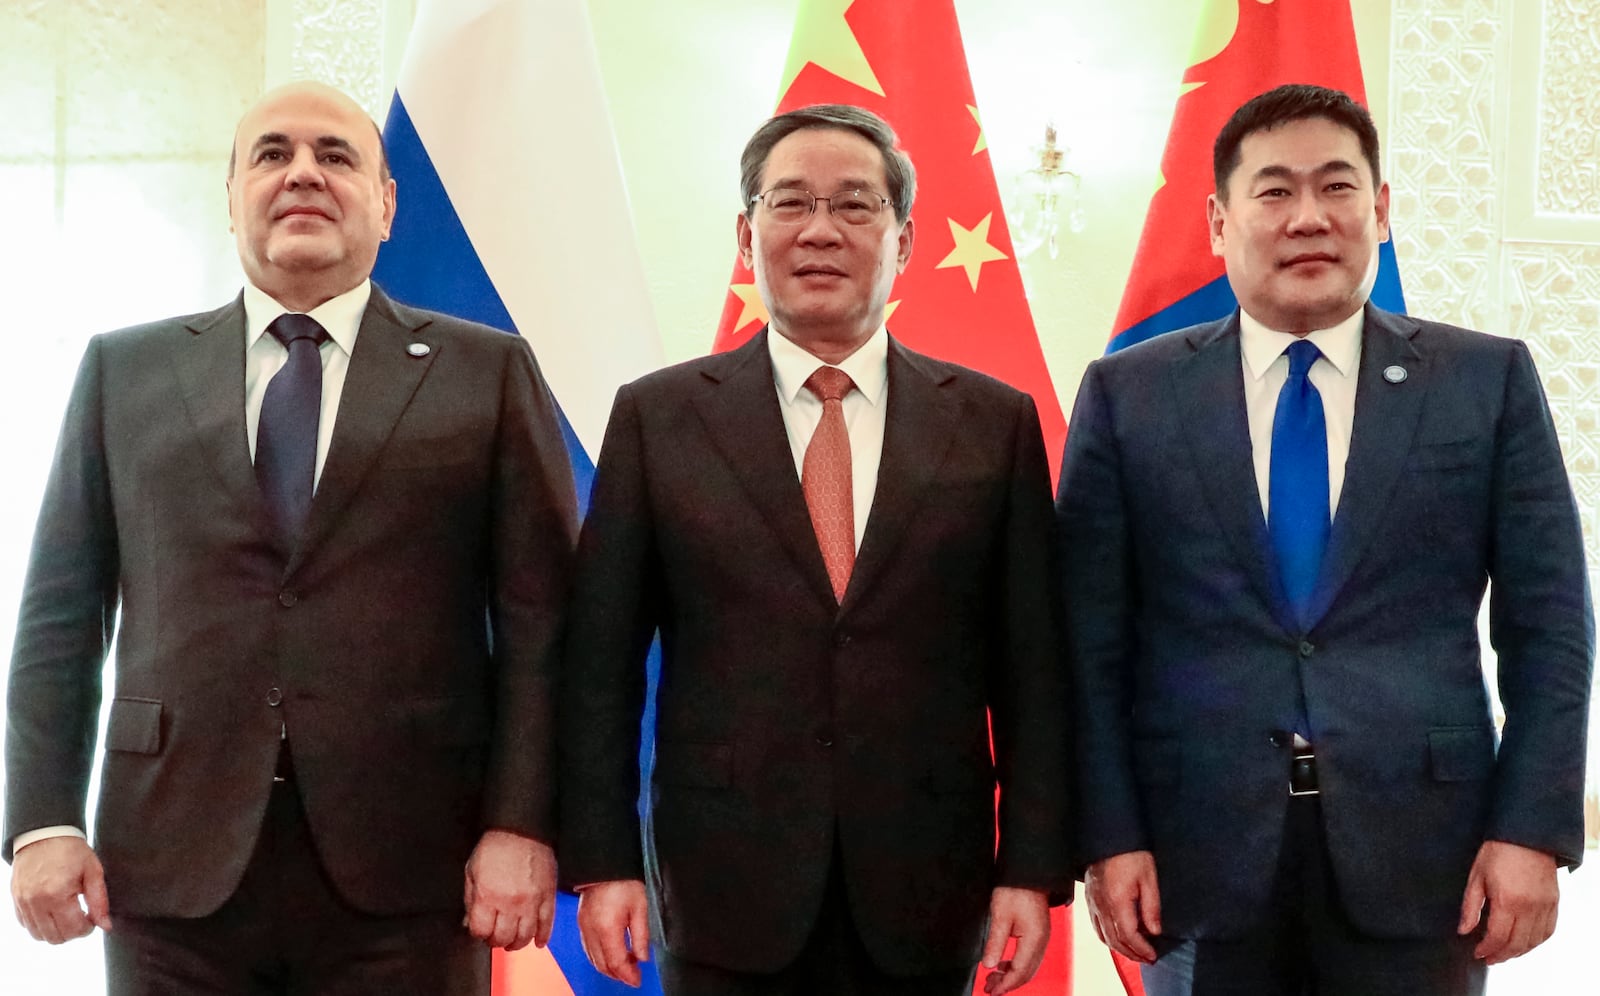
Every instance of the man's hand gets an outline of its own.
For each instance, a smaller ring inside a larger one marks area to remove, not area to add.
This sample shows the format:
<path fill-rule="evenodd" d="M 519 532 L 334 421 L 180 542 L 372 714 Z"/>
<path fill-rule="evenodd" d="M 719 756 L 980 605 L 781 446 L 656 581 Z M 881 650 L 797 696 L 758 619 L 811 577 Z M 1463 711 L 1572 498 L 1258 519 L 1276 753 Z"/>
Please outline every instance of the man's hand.
<path fill-rule="evenodd" d="M 554 922 L 556 882 L 556 860 L 552 848 L 537 840 L 504 830 L 486 830 L 466 865 L 464 899 L 466 914 L 463 922 L 473 936 L 492 946 L 515 951 L 532 942 L 541 947 L 547 944 Z"/>
<path fill-rule="evenodd" d="M 641 985 L 640 962 L 649 961 L 650 937 L 647 893 L 644 882 L 639 880 L 619 880 L 594 884 L 581 890 L 578 919 L 583 950 L 595 969 L 608 977 L 633 987 Z"/>
<path fill-rule="evenodd" d="M 1484 936 L 1474 948 L 1474 956 L 1493 966 L 1530 951 L 1550 937 L 1556 925 L 1559 890 L 1554 857 L 1546 853 L 1506 842 L 1490 840 L 1483 843 L 1470 871 L 1462 905 L 1458 932 L 1464 936 L 1477 928 L 1486 902 L 1489 914 Z"/>
<path fill-rule="evenodd" d="M 1046 892 L 1024 888 L 998 887 L 992 891 L 988 934 L 981 961 L 988 971 L 983 990 L 991 996 L 999 996 L 1021 987 L 1033 977 L 1043 958 L 1050 932 L 1048 902 Z M 1011 959 L 1002 961 L 1007 942 L 1016 937 L 1016 947 Z"/>
<path fill-rule="evenodd" d="M 86 841 L 76 836 L 61 836 L 35 841 L 15 852 L 11 886 L 18 920 L 34 938 L 56 944 L 88 935 L 97 926 L 106 931 L 112 930 L 107 892 L 101 863 Z M 78 902 L 81 895 L 88 912 Z"/>
<path fill-rule="evenodd" d="M 1161 934 L 1160 901 L 1154 856 L 1150 851 L 1134 851 L 1113 856 L 1090 865 L 1085 878 L 1085 890 L 1092 922 L 1099 938 L 1113 950 L 1135 961 L 1151 965 L 1156 959 L 1156 952 L 1146 935 L 1157 936 Z"/>

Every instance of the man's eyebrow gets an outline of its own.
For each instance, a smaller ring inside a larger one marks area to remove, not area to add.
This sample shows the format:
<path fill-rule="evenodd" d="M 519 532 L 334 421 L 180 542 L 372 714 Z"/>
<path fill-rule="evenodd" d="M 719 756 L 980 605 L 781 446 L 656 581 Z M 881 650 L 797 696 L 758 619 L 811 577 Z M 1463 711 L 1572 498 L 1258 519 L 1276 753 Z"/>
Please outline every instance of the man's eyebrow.
<path fill-rule="evenodd" d="M 329 136 L 318 137 L 314 144 L 318 150 L 335 149 L 347 153 L 352 159 L 359 160 L 360 156 L 355 146 L 348 140 L 338 136 Z"/>
<path fill-rule="evenodd" d="M 863 178 L 846 178 L 834 186 L 834 192 L 864 189 L 875 189 L 873 181 Z M 805 182 L 799 178 L 791 177 L 780 177 L 771 181 L 769 189 L 784 188 L 806 188 Z"/>
<path fill-rule="evenodd" d="M 1280 164 L 1273 164 L 1262 167 L 1253 174 L 1253 179 L 1291 179 L 1298 175 L 1320 176 L 1340 172 L 1358 172 L 1358 168 L 1353 164 L 1343 159 L 1332 159 L 1308 171 L 1296 171 Z"/>
<path fill-rule="evenodd" d="M 335 135 L 319 136 L 314 142 L 315 147 L 320 151 L 331 149 L 343 151 L 356 160 L 360 159 L 359 152 L 349 140 Z M 290 144 L 289 135 L 279 132 L 269 132 L 259 136 L 252 145 L 252 152 L 262 149 Z"/>

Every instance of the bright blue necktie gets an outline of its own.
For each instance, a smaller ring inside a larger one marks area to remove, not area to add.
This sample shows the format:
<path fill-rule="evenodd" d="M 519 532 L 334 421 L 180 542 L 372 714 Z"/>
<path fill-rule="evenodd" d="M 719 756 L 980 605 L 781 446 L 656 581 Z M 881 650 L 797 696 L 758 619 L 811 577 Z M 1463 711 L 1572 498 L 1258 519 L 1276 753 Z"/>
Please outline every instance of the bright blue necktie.
<path fill-rule="evenodd" d="M 322 391 L 322 369 L 319 346 L 329 338 L 327 332 L 309 315 L 286 313 L 274 321 L 266 330 L 288 349 L 288 360 L 267 384 L 258 423 L 255 462 L 256 475 L 284 548 L 293 549 L 307 516 L 313 491 Z"/>
<path fill-rule="evenodd" d="M 1317 581 L 1330 529 L 1329 478 L 1326 426 L 1321 396 L 1307 375 L 1321 351 L 1308 340 L 1300 339 L 1288 346 L 1289 374 L 1278 398 L 1272 427 L 1268 525 L 1275 557 L 1286 596 L 1301 627 L 1309 626 L 1308 607 Z"/>

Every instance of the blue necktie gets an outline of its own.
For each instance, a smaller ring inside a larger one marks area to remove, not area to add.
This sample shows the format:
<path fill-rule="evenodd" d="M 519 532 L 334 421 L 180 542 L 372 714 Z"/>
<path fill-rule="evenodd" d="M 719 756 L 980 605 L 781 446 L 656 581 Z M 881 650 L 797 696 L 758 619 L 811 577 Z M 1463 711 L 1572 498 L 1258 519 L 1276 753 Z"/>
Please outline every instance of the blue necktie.
<path fill-rule="evenodd" d="M 1308 613 L 1330 531 L 1329 476 L 1326 425 L 1321 395 L 1308 378 L 1309 370 L 1321 353 L 1315 345 L 1303 338 L 1288 346 L 1289 374 L 1277 400 L 1271 438 L 1268 526 L 1277 565 L 1286 595 L 1301 627 L 1309 625 Z"/>
<path fill-rule="evenodd" d="M 313 491 L 322 391 L 322 368 L 319 347 L 328 337 L 327 332 L 309 315 L 286 313 L 278 317 L 266 330 L 288 349 L 288 360 L 267 384 L 258 423 L 255 463 L 256 475 L 284 548 L 293 549 L 306 520 Z"/>

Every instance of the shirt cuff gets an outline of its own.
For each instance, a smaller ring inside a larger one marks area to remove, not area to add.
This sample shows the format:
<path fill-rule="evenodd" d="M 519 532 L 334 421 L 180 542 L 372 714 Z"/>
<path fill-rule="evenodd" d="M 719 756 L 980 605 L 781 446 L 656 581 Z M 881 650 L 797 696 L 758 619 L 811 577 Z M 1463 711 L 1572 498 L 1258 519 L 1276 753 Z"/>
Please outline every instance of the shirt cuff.
<path fill-rule="evenodd" d="M 69 825 L 60 825 L 40 828 L 19 834 L 13 841 L 13 853 L 21 850 L 28 845 L 38 841 L 58 837 L 75 837 L 86 840 L 86 834 L 77 827 Z"/>

